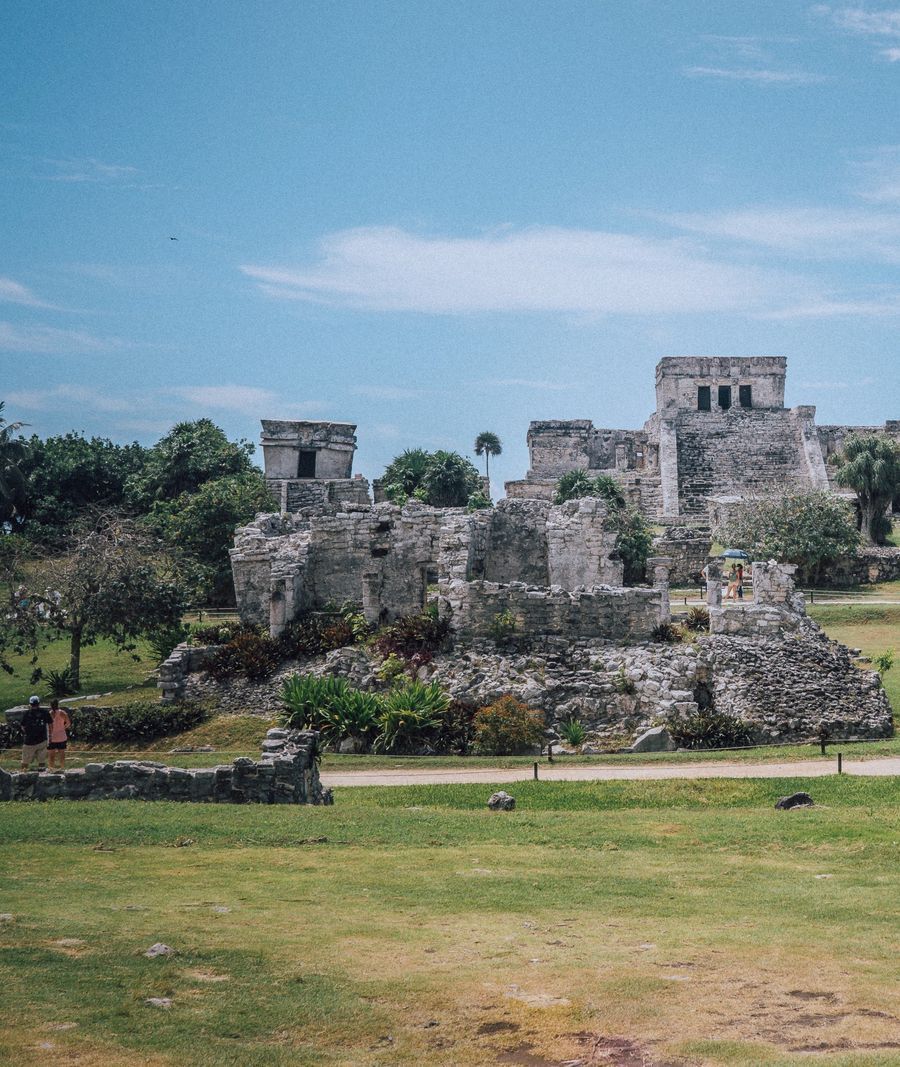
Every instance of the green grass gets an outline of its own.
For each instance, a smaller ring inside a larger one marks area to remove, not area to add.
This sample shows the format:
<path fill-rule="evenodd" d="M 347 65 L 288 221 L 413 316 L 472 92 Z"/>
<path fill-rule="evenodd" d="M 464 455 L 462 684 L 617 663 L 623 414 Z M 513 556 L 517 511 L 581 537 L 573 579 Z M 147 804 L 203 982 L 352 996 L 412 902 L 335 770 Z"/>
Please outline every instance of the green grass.
<path fill-rule="evenodd" d="M 82 650 L 81 685 L 80 694 L 95 694 L 124 689 L 128 686 L 141 686 L 157 663 L 145 642 L 138 642 L 134 654 L 140 657 L 139 661 L 134 660 L 131 653 L 119 652 L 111 641 L 101 640 L 94 645 L 87 646 Z M 24 702 L 35 692 L 44 697 L 49 693 L 45 680 L 33 684 L 30 680 L 32 669 L 29 656 L 9 656 L 10 663 L 14 670 L 13 676 L 0 671 L 0 710 Z M 66 639 L 50 643 L 39 652 L 38 664 L 46 676 L 50 670 L 62 671 L 69 663 L 69 644 Z"/>
<path fill-rule="evenodd" d="M 816 779 L 623 783 L 517 783 L 517 811 L 494 815 L 483 808 L 491 785 L 339 790 L 334 809 L 246 808 L 125 802 L 9 805 L 0 824 L 0 900 L 12 921 L 0 921 L 0 1060 L 28 1065 L 55 1059 L 82 1064 L 484 1064 L 502 1062 L 506 1050 L 526 1046 L 552 1064 L 586 1055 L 585 1036 L 628 1038 L 651 1063 L 795 1065 L 804 1046 L 830 1043 L 829 1066 L 895 1063 L 898 1026 L 900 995 L 896 983 L 896 870 L 900 852 L 900 787 L 894 779 Z M 776 813 L 774 798 L 807 787 L 818 801 L 813 809 Z M 141 952 L 158 940 L 178 950 L 170 959 L 146 960 Z M 150 1007 L 147 997 L 171 997 L 170 1010 Z"/>

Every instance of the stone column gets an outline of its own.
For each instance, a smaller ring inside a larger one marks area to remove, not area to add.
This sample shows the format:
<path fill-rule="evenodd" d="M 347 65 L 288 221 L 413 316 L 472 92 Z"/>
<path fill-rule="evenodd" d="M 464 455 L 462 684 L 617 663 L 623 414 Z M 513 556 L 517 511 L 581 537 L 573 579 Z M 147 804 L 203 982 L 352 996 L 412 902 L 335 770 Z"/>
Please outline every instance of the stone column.
<path fill-rule="evenodd" d="M 363 613 L 369 625 L 378 625 L 381 621 L 381 575 L 377 572 L 369 572 L 362 575 L 362 597 Z"/>
<path fill-rule="evenodd" d="M 648 557 L 646 565 L 648 574 L 652 573 L 653 587 L 660 591 L 660 622 L 668 622 L 671 618 L 669 591 L 669 575 L 674 562 L 672 557 L 662 556 L 658 557 Z"/>
<path fill-rule="evenodd" d="M 272 582 L 269 609 L 269 628 L 270 634 L 273 638 L 281 635 L 287 624 L 287 612 L 286 579 L 278 579 Z"/>
<path fill-rule="evenodd" d="M 721 582 L 722 576 L 720 563 L 717 561 L 710 561 L 707 565 L 706 596 L 707 605 L 709 609 L 720 609 L 722 605 L 722 587 Z"/>

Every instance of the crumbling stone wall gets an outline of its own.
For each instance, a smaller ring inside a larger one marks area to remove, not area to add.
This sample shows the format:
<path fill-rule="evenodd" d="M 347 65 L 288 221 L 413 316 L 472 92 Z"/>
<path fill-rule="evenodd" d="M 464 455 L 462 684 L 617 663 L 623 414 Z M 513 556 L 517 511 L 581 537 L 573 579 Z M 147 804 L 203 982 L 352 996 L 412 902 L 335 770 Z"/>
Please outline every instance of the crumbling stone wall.
<path fill-rule="evenodd" d="M 793 577 L 797 569 L 796 565 L 761 561 L 752 563 L 753 599 L 721 602 L 721 586 L 716 570 L 711 567 L 707 589 L 714 597 L 709 599 L 710 629 L 713 634 L 771 637 L 802 631 L 811 632 L 819 629 L 806 615 L 804 597 L 795 589 Z"/>
<path fill-rule="evenodd" d="M 666 525 L 662 533 L 653 540 L 654 551 L 673 560 L 670 578 L 672 584 L 688 584 L 696 582 L 708 559 L 711 549 L 712 538 L 709 526 L 705 525 L 688 526 L 681 524 Z"/>
<path fill-rule="evenodd" d="M 314 731 L 270 730 L 258 762 L 244 756 L 230 764 L 212 768 L 186 769 L 168 766 L 159 762 L 123 760 L 112 763 L 87 763 L 85 767 L 58 772 L 0 772 L 0 801 L 65 799 L 76 800 L 136 799 L 238 804 L 327 804 L 332 802 L 331 793 L 321 787 L 317 759 L 319 734 Z"/>
<path fill-rule="evenodd" d="M 507 611 L 516 619 L 515 632 L 527 636 L 566 635 L 628 641 L 647 639 L 666 611 L 663 589 L 603 587 L 570 591 L 556 586 L 550 588 L 530 586 L 520 583 L 501 584 L 488 582 L 451 580 L 439 583 L 439 608 L 441 615 L 449 620 L 454 633 L 461 637 L 484 636 L 492 633 L 497 617 Z"/>

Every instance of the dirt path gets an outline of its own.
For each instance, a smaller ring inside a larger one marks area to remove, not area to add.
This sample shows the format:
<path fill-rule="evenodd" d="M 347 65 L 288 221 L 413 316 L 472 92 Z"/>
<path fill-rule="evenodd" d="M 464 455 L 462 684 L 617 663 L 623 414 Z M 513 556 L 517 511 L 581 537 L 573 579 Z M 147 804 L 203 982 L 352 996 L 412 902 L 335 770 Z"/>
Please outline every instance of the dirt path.
<path fill-rule="evenodd" d="M 667 779 L 819 777 L 837 773 L 837 758 L 756 764 L 738 763 L 706 763 L 617 766 L 561 766 L 539 762 L 539 778 L 543 781 L 595 781 Z M 384 770 L 336 772 L 322 771 L 321 778 L 323 785 L 330 787 L 391 786 L 427 784 L 480 783 L 500 784 L 533 779 L 533 769 L 530 765 L 513 768 L 495 768 L 396 771 Z M 866 760 L 843 760 L 843 772 L 850 775 L 886 776 L 900 775 L 900 757 L 885 757 Z"/>

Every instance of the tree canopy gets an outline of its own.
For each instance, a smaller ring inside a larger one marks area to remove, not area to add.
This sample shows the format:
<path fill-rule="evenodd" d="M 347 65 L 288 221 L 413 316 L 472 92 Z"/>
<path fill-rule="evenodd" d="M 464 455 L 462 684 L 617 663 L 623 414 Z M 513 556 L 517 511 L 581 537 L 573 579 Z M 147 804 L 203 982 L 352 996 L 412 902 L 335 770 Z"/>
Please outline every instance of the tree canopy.
<path fill-rule="evenodd" d="M 392 501 L 401 505 L 411 498 L 437 507 L 488 506 L 489 502 L 483 492 L 481 477 L 476 468 L 458 453 L 441 450 L 431 453 L 421 449 L 411 449 L 394 458 L 385 470 L 382 481 L 385 492 Z"/>
<path fill-rule="evenodd" d="M 27 445 L 18 433 L 24 424 L 20 422 L 8 423 L 3 415 L 4 403 L 0 401 L 0 524 L 11 523 L 20 519 L 25 505 L 26 494 L 25 487 L 26 482 L 23 465 L 27 455 Z"/>
<path fill-rule="evenodd" d="M 495 433 L 488 431 L 482 431 L 476 438 L 474 445 L 475 454 L 479 456 L 484 455 L 485 459 L 485 475 L 489 480 L 489 461 L 491 456 L 496 456 L 502 454 L 502 444 L 500 439 Z"/>
<path fill-rule="evenodd" d="M 852 509 L 844 500 L 825 490 L 797 490 L 774 497 L 749 497 L 735 504 L 723 525 L 713 532 L 716 541 L 744 549 L 755 559 L 774 559 L 799 565 L 802 579 L 815 585 L 820 579 L 826 566 L 840 557 L 855 551 L 859 542 Z"/>
<path fill-rule="evenodd" d="M 885 513 L 900 493 L 900 447 L 887 437 L 876 434 L 850 436 L 847 440 L 842 451 L 834 458 L 837 466 L 835 477 L 837 484 L 855 491 L 860 511 L 862 534 L 873 544 L 883 544 L 891 528 L 891 524 Z"/>

